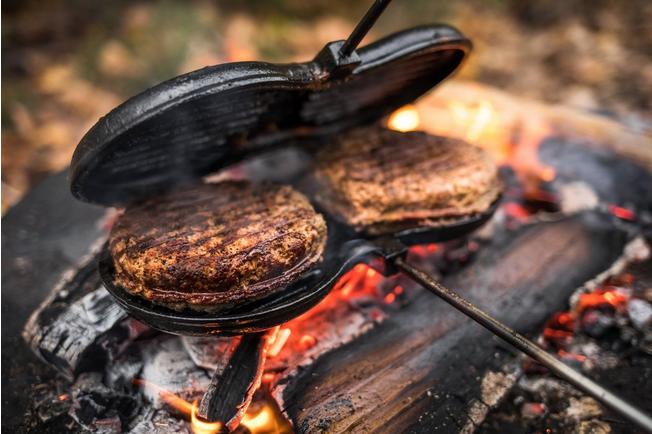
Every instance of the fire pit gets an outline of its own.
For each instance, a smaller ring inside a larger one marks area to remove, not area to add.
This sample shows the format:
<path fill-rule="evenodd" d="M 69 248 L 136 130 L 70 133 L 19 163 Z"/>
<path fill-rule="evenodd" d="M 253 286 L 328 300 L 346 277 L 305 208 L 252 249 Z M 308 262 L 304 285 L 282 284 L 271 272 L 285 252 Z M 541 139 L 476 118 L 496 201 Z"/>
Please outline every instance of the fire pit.
<path fill-rule="evenodd" d="M 66 194 L 63 174 L 49 181 L 9 215 L 4 225 L 17 228 L 5 236 L 5 283 L 16 289 L 2 295 L 5 311 L 3 360 L 11 375 L 2 378 L 13 397 L 4 408 L 11 425 L 31 432 L 91 431 L 110 432 L 218 432 L 224 425 L 199 418 L 201 398 L 220 391 L 220 403 L 226 411 L 247 410 L 240 423 L 228 427 L 243 432 L 416 432 L 492 430 L 516 412 L 545 426 L 546 415 L 555 415 L 556 427 L 601 426 L 630 430 L 632 425 L 574 392 L 567 395 L 581 404 L 565 412 L 554 409 L 563 400 L 550 401 L 533 377 L 546 378 L 539 365 L 525 364 L 499 341 L 439 300 L 434 299 L 405 277 L 383 277 L 377 264 L 358 264 L 345 274 L 319 305 L 269 331 L 241 337 L 180 337 L 163 334 L 127 316 L 104 289 L 96 267 L 112 212 L 73 202 Z M 632 387 L 631 362 L 641 375 L 649 375 L 650 297 L 645 278 L 652 200 L 649 149 L 628 145 L 632 135 L 614 121 L 579 116 L 559 122 L 540 109 L 524 120 L 481 98 L 470 105 L 458 98 L 447 101 L 429 99 L 418 106 L 401 109 L 382 122 L 397 130 L 422 128 L 488 146 L 503 161 L 507 195 L 489 225 L 467 239 L 410 247 L 407 262 L 428 270 L 499 319 L 532 336 L 542 334 L 546 347 L 576 367 L 619 366 Z M 305 159 L 300 148 L 290 148 L 251 158 L 230 171 L 251 179 L 267 178 L 281 165 L 287 174 L 301 173 Z M 615 322 L 622 332 L 608 355 L 571 340 L 590 336 L 598 340 Z M 56 376 L 37 361 L 18 338 L 20 331 L 32 350 L 62 375 Z M 645 407 L 642 396 L 631 387 L 620 386 L 618 392 Z M 427 120 L 442 110 L 455 120 L 446 132 L 442 122 Z M 590 356 L 619 359 L 606 365 L 584 366 Z M 35 218 L 46 210 L 56 210 L 48 224 Z M 17 347 L 11 358 L 6 350 L 11 343 Z M 535 138 L 531 124 L 542 126 Z M 574 136 L 560 127 L 575 128 Z M 40 288 L 28 294 L 20 288 Z"/>

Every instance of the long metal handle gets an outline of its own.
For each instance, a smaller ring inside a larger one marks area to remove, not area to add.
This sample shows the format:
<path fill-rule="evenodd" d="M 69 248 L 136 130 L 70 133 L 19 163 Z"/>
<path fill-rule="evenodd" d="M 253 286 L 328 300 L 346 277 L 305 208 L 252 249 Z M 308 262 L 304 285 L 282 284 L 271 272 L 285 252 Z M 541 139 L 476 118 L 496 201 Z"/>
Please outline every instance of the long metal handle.
<path fill-rule="evenodd" d="M 394 259 L 394 265 L 414 280 L 490 331 L 543 365 L 558 376 L 627 418 L 646 431 L 652 433 L 652 418 L 634 406 L 615 395 L 584 375 L 571 368 L 528 339 L 486 313 L 453 291 L 445 287 L 428 274 L 408 264 L 402 258 L 398 257 Z"/>
<path fill-rule="evenodd" d="M 371 7 L 360 21 L 342 46 L 339 52 L 341 58 L 346 58 L 352 53 L 362 40 L 391 1 L 392 0 L 375 0 Z"/>

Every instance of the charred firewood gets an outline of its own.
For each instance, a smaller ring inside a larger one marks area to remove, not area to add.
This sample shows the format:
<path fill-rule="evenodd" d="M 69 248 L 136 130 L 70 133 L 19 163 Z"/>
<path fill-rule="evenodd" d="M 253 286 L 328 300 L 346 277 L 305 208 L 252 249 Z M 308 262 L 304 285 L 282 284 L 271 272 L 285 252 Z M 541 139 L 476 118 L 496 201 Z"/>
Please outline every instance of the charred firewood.
<path fill-rule="evenodd" d="M 53 296 L 35 312 L 23 331 L 23 336 L 36 354 L 69 378 L 73 378 L 78 373 L 91 370 L 101 370 L 106 363 L 114 360 L 125 347 L 134 339 L 149 330 L 146 326 L 131 318 L 116 304 L 110 294 L 104 289 L 97 271 L 96 258 L 93 254 L 85 264 L 73 273 L 68 279 L 64 279 L 54 291 Z"/>
<path fill-rule="evenodd" d="M 539 154 L 544 163 L 554 167 L 556 176 L 552 183 L 553 187 L 559 191 L 564 184 L 573 183 L 583 183 L 591 188 L 599 200 L 604 203 L 631 207 L 633 211 L 644 212 L 652 212 L 652 175 L 649 170 L 642 162 L 629 159 L 607 148 L 602 148 L 562 139 L 548 139 L 541 146 Z"/>
<path fill-rule="evenodd" d="M 224 369 L 216 371 L 206 392 L 199 405 L 198 414 L 204 419 L 210 421 L 221 421 L 231 431 L 236 428 L 251 402 L 254 393 L 260 384 L 268 340 L 265 333 L 258 333 L 243 336 Z"/>

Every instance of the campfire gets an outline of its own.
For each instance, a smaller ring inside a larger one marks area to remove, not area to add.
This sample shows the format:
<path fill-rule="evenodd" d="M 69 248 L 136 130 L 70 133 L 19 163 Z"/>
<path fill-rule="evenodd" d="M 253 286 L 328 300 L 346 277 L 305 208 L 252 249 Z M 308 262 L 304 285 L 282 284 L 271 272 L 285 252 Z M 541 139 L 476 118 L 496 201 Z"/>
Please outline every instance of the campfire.
<path fill-rule="evenodd" d="M 112 278 L 115 265 L 107 264 L 106 233 L 93 241 L 89 254 L 66 275 L 29 320 L 22 335 L 35 353 L 62 375 L 32 394 L 31 428 L 54 432 L 69 429 L 109 432 L 266 433 L 317 432 L 387 432 L 489 429 L 522 414 L 528 429 L 586 429 L 626 417 L 644 426 L 648 417 L 576 371 L 597 374 L 617 366 L 628 376 L 650 352 L 652 309 L 646 266 L 651 261 L 647 238 L 652 222 L 651 166 L 632 160 L 633 147 L 606 141 L 602 122 L 579 120 L 571 133 L 554 114 L 534 111 L 525 116 L 520 105 L 473 90 L 472 96 L 444 94 L 410 103 L 425 91 L 423 78 L 436 71 L 442 79 L 455 70 L 470 45 L 451 28 L 417 29 L 390 37 L 391 46 L 413 38 L 444 38 L 432 51 L 416 51 L 399 62 L 359 72 L 389 83 L 378 97 L 376 83 L 360 74 L 349 81 L 336 82 L 362 62 L 354 50 L 376 17 L 370 11 L 346 42 L 330 43 L 316 58 L 333 69 L 332 83 L 315 93 L 296 84 L 305 103 L 298 115 L 286 101 L 294 97 L 242 86 L 249 93 L 227 98 L 247 115 L 269 99 L 275 103 L 262 109 L 266 116 L 219 124 L 220 117 L 205 117 L 207 139 L 185 125 L 162 122 L 152 130 L 149 117 L 132 125 L 127 138 L 112 135 L 112 121 L 100 120 L 73 161 L 72 190 L 76 197 L 114 206 L 116 197 L 133 199 L 152 189 L 187 180 L 177 172 L 188 165 L 204 176 L 212 173 L 203 161 L 206 143 L 223 147 L 225 169 L 216 178 L 272 179 L 280 165 L 293 186 L 311 161 L 301 147 L 271 147 L 265 154 L 253 152 L 290 135 L 299 139 L 356 126 L 357 117 L 331 108 L 341 85 L 360 95 L 359 117 L 400 132 L 421 130 L 434 135 L 460 139 L 487 150 L 499 164 L 504 190 L 501 202 L 493 197 L 490 209 L 448 224 L 462 233 L 434 243 L 413 227 L 402 235 L 423 241 L 405 248 L 399 235 L 367 239 L 359 233 L 336 246 L 339 255 L 365 248 L 383 249 L 383 254 L 352 256 L 337 267 L 347 273 L 331 273 L 329 257 L 337 257 L 328 243 L 323 266 L 306 272 L 288 288 L 303 297 L 313 281 L 337 280 L 299 314 L 287 313 L 282 318 L 255 314 L 281 311 L 295 300 L 254 300 L 245 313 L 226 310 L 235 325 L 230 329 L 203 313 L 160 308 L 120 292 Z M 174 141 L 192 134 L 197 146 L 177 160 L 157 159 L 154 154 L 187 150 Z M 425 287 L 540 363 L 523 357 L 441 300 L 431 297 Z M 536 381 L 568 388 L 567 396 L 545 396 Z M 570 397 L 585 405 L 566 412 L 556 408 Z M 98 223 L 107 232 L 117 217 L 110 209 Z M 204 116 L 213 93 L 190 111 Z M 124 169 L 134 183 L 116 184 L 113 177 Z M 643 397 L 629 387 L 617 392 L 635 402 Z M 143 156 L 168 170 L 132 164 Z M 248 138 L 226 129 L 248 122 Z M 170 121 L 167 104 L 151 116 Z M 541 349 L 501 323 L 539 340 Z M 553 373 L 580 388 L 576 390 L 555 379 Z M 391 100 L 393 112 L 374 102 Z M 619 413 L 601 407 L 593 398 L 600 399 Z M 405 88 L 415 94 L 403 102 Z M 366 55 L 382 56 L 371 47 Z M 97 151 L 108 159 L 92 158 Z"/>
<path fill-rule="evenodd" d="M 65 333 L 70 324 L 50 324 L 45 328 L 30 330 L 32 344 L 58 368 L 72 376 L 83 370 L 84 359 L 96 360 L 98 351 L 116 367 L 114 372 L 107 364 L 108 375 L 121 377 L 113 383 L 134 391 L 134 405 L 154 408 L 155 415 L 140 423 L 143 428 L 151 424 L 164 432 L 182 429 L 197 433 L 216 433 L 225 428 L 223 423 L 203 421 L 197 414 L 199 399 L 208 385 L 207 371 L 228 362 L 229 350 L 239 338 L 186 338 L 164 337 L 164 342 L 178 342 L 163 347 L 153 359 L 163 357 L 163 361 L 137 361 L 141 374 L 125 360 L 124 344 L 117 345 L 111 335 L 128 336 L 128 346 L 137 347 L 162 337 L 118 312 L 101 286 L 70 305 L 67 313 L 58 316 L 58 322 L 73 320 L 72 324 L 94 318 L 95 333 L 67 354 L 51 346 L 56 333 Z M 334 290 L 314 308 L 268 333 L 264 368 L 251 404 L 245 403 L 246 411 L 237 425 L 236 432 L 263 433 L 293 433 L 301 410 L 293 403 L 296 392 L 296 377 L 323 357 L 360 339 L 394 317 L 399 321 L 404 310 L 418 303 L 420 288 L 404 277 L 386 277 L 379 271 L 381 264 L 360 264 L 355 266 L 338 281 Z M 468 240 L 415 246 L 409 250 L 409 260 L 439 274 L 455 276 L 475 261 L 476 256 L 494 249 L 490 238 L 501 232 L 538 231 L 549 226 L 533 224 L 544 216 L 563 215 L 565 206 L 574 212 L 576 205 L 562 200 L 566 191 L 554 181 L 555 167 L 537 160 L 540 151 L 530 143 L 531 135 L 524 144 L 513 141 L 501 147 L 496 145 L 497 131 L 506 128 L 490 102 L 468 106 L 460 101 L 451 101 L 446 106 L 451 115 L 466 119 L 466 130 L 460 122 L 448 124 L 450 129 L 446 131 L 438 122 L 437 133 L 463 137 L 491 151 L 508 173 L 508 193 L 491 227 Z M 573 296 L 568 284 L 562 285 L 574 308 L 552 315 L 541 329 L 541 343 L 565 361 L 579 367 L 589 364 L 600 366 L 595 354 L 588 354 L 575 344 L 580 329 L 583 334 L 605 322 L 603 315 L 628 316 L 633 274 L 616 275 L 593 289 Z M 121 422 L 125 415 L 96 414 L 85 420 L 83 416 L 85 398 L 90 391 L 76 390 L 58 394 L 56 400 L 69 405 L 75 421 L 89 427 Z M 388 126 L 399 131 L 431 127 L 422 121 L 430 107 L 417 105 L 401 108 L 388 118 Z M 58 292 L 72 294 L 98 287 L 98 283 L 76 277 L 63 283 Z M 604 208 L 619 221 L 630 222 L 636 219 L 636 212 L 628 207 L 609 203 Z M 186 382 L 156 383 L 162 374 L 193 378 Z M 619 255 L 614 244 L 614 251 L 589 268 L 605 266 Z M 542 375 L 542 368 L 528 362 L 522 366 L 527 375 Z M 547 403 L 527 403 L 528 411 L 546 414 Z M 649 294 L 638 294 L 634 304 L 649 306 Z M 165 365 L 179 357 L 186 361 L 181 369 Z M 106 315 L 107 308 L 115 315 L 102 327 L 99 318 Z M 531 154 L 525 161 L 514 156 L 523 153 L 524 148 Z M 511 374 L 502 374 L 502 382 L 514 383 Z M 643 324 L 648 320 L 632 317 L 631 321 Z M 151 363 L 164 363 L 153 369 L 146 368 Z M 178 355 L 166 362 L 169 351 Z M 555 300 L 554 306 L 563 306 L 564 300 Z M 131 432 L 140 432 L 138 422 Z M 83 311 L 75 310 L 76 305 L 83 306 Z M 551 225 L 567 225 L 562 221 Z M 540 137 L 537 146 L 545 141 Z M 489 421 L 499 416 L 491 415 Z"/>

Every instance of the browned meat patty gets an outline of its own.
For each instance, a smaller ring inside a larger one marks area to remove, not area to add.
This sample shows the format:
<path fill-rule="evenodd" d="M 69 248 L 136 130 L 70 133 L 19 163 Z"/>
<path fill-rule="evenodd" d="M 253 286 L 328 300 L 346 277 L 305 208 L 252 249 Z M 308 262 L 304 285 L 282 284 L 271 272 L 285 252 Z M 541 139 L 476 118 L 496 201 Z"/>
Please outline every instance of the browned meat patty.
<path fill-rule="evenodd" d="M 320 259 L 326 242 L 326 225 L 321 215 L 317 214 L 304 196 L 288 186 L 263 185 L 255 186 L 246 182 L 227 181 L 215 184 L 207 184 L 175 192 L 143 202 L 128 208 L 115 224 L 111 233 L 109 246 L 116 270 L 115 283 L 130 292 L 156 303 L 179 310 L 189 307 L 200 311 L 216 311 L 245 301 L 259 299 L 282 289 L 294 281 Z"/>
<path fill-rule="evenodd" d="M 500 194 L 501 188 L 496 166 L 488 154 L 481 149 L 459 140 L 429 135 L 422 132 L 409 132 L 405 133 L 375 127 L 357 130 L 341 138 L 318 153 L 314 175 L 319 191 L 316 198 L 321 205 L 345 223 L 369 235 L 381 235 L 412 227 L 432 227 L 463 217 L 486 211 Z"/>

